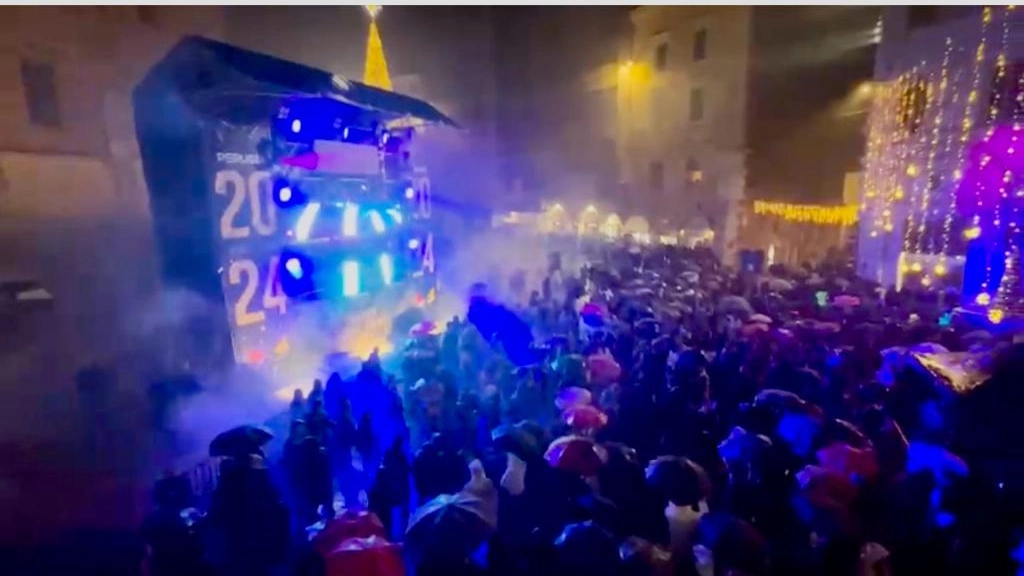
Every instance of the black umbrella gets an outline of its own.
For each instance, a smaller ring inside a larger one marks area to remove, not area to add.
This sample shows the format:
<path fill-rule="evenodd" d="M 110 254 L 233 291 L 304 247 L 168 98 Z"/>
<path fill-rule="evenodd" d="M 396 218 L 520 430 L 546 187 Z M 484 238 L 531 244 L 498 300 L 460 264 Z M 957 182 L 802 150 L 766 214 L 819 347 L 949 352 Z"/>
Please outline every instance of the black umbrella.
<path fill-rule="evenodd" d="M 656 459 L 649 464 L 646 472 L 647 484 L 663 498 L 679 506 L 693 506 L 702 500 L 706 500 L 710 497 L 711 489 L 711 481 L 706 471 L 699 465 L 684 457 L 664 456 Z"/>
<path fill-rule="evenodd" d="M 541 438 L 522 422 L 514 425 L 501 425 L 492 430 L 491 436 L 496 449 L 513 454 L 523 460 L 528 462 L 543 454 Z"/>
<path fill-rule="evenodd" d="M 262 447 L 274 439 L 273 433 L 267 428 L 263 426 L 243 425 L 224 432 L 215 437 L 209 446 L 209 453 L 211 457 L 233 457 L 244 456 L 259 452 Z"/>
<path fill-rule="evenodd" d="M 443 494 L 426 503 L 413 513 L 405 537 L 405 547 L 408 554 L 413 558 L 421 561 L 425 559 L 459 561 L 466 558 L 494 533 L 497 528 L 497 492 L 478 466 L 474 471 L 471 480 L 463 490 L 456 494 Z"/>

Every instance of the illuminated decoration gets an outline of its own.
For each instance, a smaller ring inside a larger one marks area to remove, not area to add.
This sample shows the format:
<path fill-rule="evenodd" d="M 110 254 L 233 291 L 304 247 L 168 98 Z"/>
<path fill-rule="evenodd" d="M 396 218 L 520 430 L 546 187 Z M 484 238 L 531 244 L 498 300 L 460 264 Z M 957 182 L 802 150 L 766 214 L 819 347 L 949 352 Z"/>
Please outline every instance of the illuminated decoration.
<path fill-rule="evenodd" d="M 367 41 L 363 77 L 363 83 L 371 86 L 389 91 L 393 89 L 381 37 L 377 23 L 377 19 L 381 12 L 383 6 L 373 5 L 365 6 L 370 18 L 370 23 Z"/>
<path fill-rule="evenodd" d="M 320 202 L 314 202 L 307 205 L 304 209 L 296 224 L 295 231 L 295 236 L 297 241 L 302 242 L 308 241 L 310 236 L 313 225 L 321 208 Z"/>
<path fill-rule="evenodd" d="M 396 225 L 400 225 L 403 221 L 403 217 L 400 209 L 396 208 L 390 208 L 386 210 L 386 211 Z"/>
<path fill-rule="evenodd" d="M 304 272 L 301 261 L 298 258 L 292 257 L 285 260 L 285 267 L 288 273 L 293 277 L 297 279 L 302 279 Z"/>
<path fill-rule="evenodd" d="M 968 156 L 972 143 L 994 131 L 997 111 L 1006 107 L 995 88 L 990 100 L 983 84 L 991 79 L 996 87 L 1006 75 L 1007 28 L 1012 7 L 1003 10 L 985 7 L 977 21 L 973 43 L 965 45 L 966 33 L 934 38 L 932 52 L 919 60 L 916 53 L 890 57 L 905 64 L 904 73 L 876 81 L 868 127 L 857 265 L 861 273 L 886 283 L 902 284 L 904 254 L 938 255 L 938 260 L 926 267 L 916 279 L 928 277 L 931 284 L 954 282 L 959 278 L 949 260 L 962 258 L 973 242 L 990 242 L 997 219 L 1004 226 L 1007 220 L 1000 206 L 994 210 L 964 209 L 964 205 L 983 192 L 963 184 L 970 178 L 968 164 L 992 161 Z M 995 275 L 1001 265 L 976 272 L 970 258 L 963 268 L 963 278 Z M 969 295 L 971 301 L 979 291 L 994 293 L 988 286 L 979 284 Z M 1008 181 L 1003 187 L 1005 194 L 1013 193 L 1013 185 Z M 1001 153 L 1013 155 L 1016 150 L 1008 146 Z"/>
<path fill-rule="evenodd" d="M 386 225 L 382 216 L 381 213 L 375 210 L 371 210 L 368 214 L 369 219 L 372 227 L 375 233 L 380 234 L 384 233 L 386 230 Z"/>
<path fill-rule="evenodd" d="M 382 280 L 385 285 L 390 285 L 393 283 L 395 275 L 394 264 L 392 257 L 388 254 L 382 254 L 379 259 L 379 264 L 382 276 Z"/>
<path fill-rule="evenodd" d="M 807 223 L 818 225 L 851 226 L 858 221 L 859 206 L 855 205 L 833 206 L 825 206 L 762 201 L 754 201 L 754 214 L 776 217 L 788 222 Z"/>
<path fill-rule="evenodd" d="M 342 218 L 342 236 L 349 238 L 356 237 L 358 233 L 359 207 L 358 205 L 351 203 L 347 203 L 344 208 Z"/>
<path fill-rule="evenodd" d="M 357 296 L 360 291 L 360 272 L 359 263 L 352 260 L 344 262 L 341 267 L 342 281 L 342 294 L 347 297 Z"/>

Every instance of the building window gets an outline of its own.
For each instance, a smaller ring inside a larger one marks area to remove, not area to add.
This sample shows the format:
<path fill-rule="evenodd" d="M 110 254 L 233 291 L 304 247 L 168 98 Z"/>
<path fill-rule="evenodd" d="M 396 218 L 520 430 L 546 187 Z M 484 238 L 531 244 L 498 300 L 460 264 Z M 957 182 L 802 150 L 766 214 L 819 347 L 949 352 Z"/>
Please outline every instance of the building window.
<path fill-rule="evenodd" d="M 57 93 L 54 67 L 50 64 L 23 60 L 20 67 L 22 83 L 25 94 L 27 109 L 30 122 L 34 125 L 53 128 L 61 126 L 61 119 Z"/>
<path fill-rule="evenodd" d="M 145 5 L 147 6 L 137 6 L 136 9 L 138 21 L 143 24 L 151 26 L 155 26 L 157 23 L 157 6 Z"/>
<path fill-rule="evenodd" d="M 697 122 L 703 120 L 704 116 L 704 93 L 702 88 L 693 88 L 690 92 L 690 99 L 689 116 L 691 122 Z"/>
<path fill-rule="evenodd" d="M 700 164 L 696 159 L 691 157 L 686 161 L 686 178 L 689 183 L 699 183 L 703 181 L 703 173 Z"/>
<path fill-rule="evenodd" d="M 663 71 L 667 68 L 668 48 L 667 42 L 661 42 L 655 47 L 654 62 L 654 66 L 656 70 Z"/>
<path fill-rule="evenodd" d="M 707 57 L 707 30 L 702 28 L 696 31 L 693 42 L 693 60 L 697 62 L 705 60 Z"/>
<path fill-rule="evenodd" d="M 652 191 L 663 191 L 664 187 L 664 164 L 660 161 L 655 161 L 650 163 L 649 168 L 649 186 Z"/>

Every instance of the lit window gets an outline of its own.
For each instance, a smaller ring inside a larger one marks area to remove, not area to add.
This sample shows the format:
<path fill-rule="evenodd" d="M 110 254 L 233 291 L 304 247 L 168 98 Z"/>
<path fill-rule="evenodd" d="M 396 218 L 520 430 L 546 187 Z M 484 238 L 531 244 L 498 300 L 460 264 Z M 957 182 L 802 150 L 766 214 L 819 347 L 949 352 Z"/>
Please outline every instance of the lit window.
<path fill-rule="evenodd" d="M 696 31 L 693 42 L 693 60 L 697 62 L 705 60 L 707 57 L 707 37 L 708 35 L 707 30 L 702 28 Z"/>
<path fill-rule="evenodd" d="M 21 76 L 29 119 L 33 125 L 54 128 L 62 126 L 58 99 L 54 67 L 50 64 L 22 60 L 21 65 Z"/>
<path fill-rule="evenodd" d="M 656 70 L 663 71 L 667 68 L 668 48 L 667 42 L 661 42 L 655 47 L 654 62 L 654 66 Z"/>
<path fill-rule="evenodd" d="M 689 114 L 691 123 L 701 121 L 704 117 L 704 93 L 702 88 L 695 88 L 690 90 Z"/>

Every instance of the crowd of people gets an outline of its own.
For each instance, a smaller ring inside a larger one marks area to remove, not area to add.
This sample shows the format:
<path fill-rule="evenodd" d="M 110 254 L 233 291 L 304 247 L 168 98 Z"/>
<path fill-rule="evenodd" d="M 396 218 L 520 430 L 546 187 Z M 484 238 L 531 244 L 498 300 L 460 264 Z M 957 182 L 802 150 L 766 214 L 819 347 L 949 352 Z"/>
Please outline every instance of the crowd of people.
<path fill-rule="evenodd" d="M 668 247 L 602 246 L 577 275 L 553 257 L 541 288 L 529 294 L 521 272 L 504 286 L 474 286 L 466 315 L 443 326 L 416 322 L 395 375 L 388 374 L 375 356 L 351 379 L 334 376 L 291 404 L 291 430 L 279 459 L 263 451 L 272 434 L 257 425 L 228 431 L 211 444 L 211 455 L 221 457 L 219 483 L 200 512 L 187 481 L 170 477 L 157 484 L 154 510 L 144 527 L 152 576 L 322 574 L 330 576 L 589 575 L 809 576 L 1023 574 L 1022 458 L 1016 447 L 1024 356 L 1010 333 L 977 330 L 946 313 L 947 295 L 892 293 L 856 278 L 845 264 L 739 272 L 722 265 L 709 250 Z"/>

